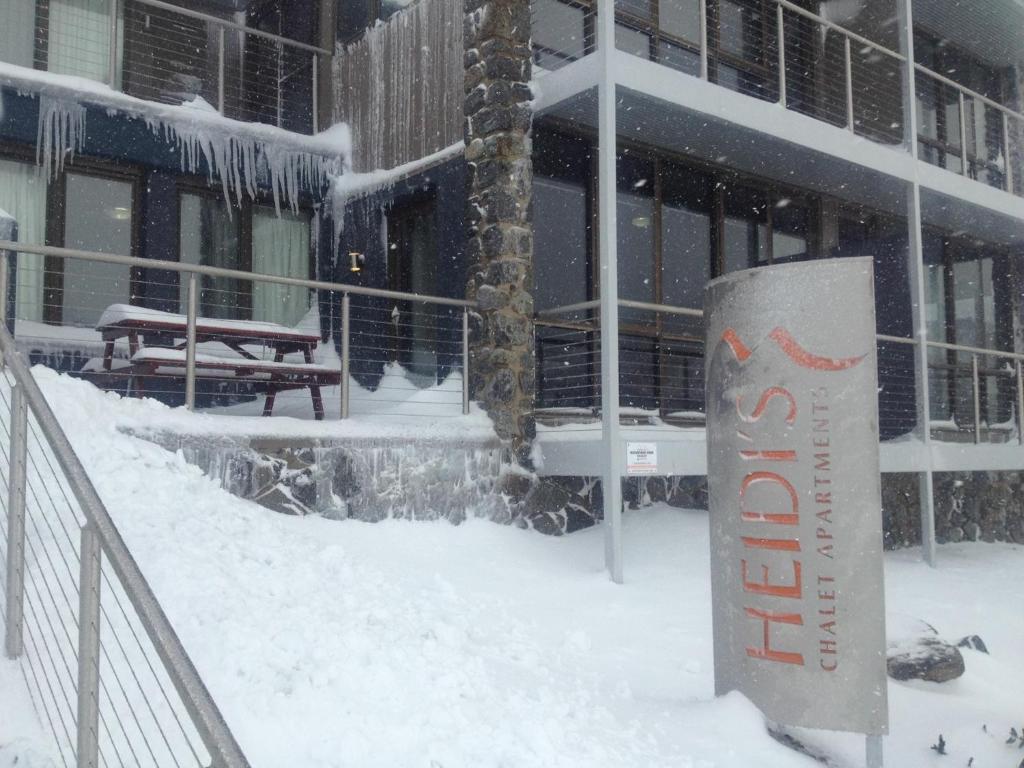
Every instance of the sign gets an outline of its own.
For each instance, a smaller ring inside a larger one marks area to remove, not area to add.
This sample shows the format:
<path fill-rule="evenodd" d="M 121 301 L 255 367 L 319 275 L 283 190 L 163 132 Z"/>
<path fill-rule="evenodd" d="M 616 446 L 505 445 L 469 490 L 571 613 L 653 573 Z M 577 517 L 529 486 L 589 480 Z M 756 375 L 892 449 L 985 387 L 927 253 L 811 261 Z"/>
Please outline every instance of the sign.
<path fill-rule="evenodd" d="M 713 281 L 706 291 L 708 468 L 716 693 L 742 691 L 772 720 L 782 724 L 875 734 L 888 732 L 887 712 L 875 329 L 872 259 L 856 258 L 774 266 L 734 273 Z"/>
<path fill-rule="evenodd" d="M 656 443 L 644 442 L 626 442 L 627 463 L 626 471 L 628 476 L 647 475 L 658 475 L 658 452 Z"/>

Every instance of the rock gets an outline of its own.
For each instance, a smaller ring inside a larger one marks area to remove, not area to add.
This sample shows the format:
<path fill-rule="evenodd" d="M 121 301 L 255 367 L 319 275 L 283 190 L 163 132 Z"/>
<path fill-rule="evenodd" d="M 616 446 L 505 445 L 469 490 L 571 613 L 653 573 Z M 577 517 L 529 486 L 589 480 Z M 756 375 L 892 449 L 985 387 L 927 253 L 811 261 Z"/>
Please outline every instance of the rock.
<path fill-rule="evenodd" d="M 957 643 L 957 647 L 962 648 L 967 648 L 978 651 L 982 653 L 988 654 L 989 652 L 985 643 L 978 635 L 971 635 L 963 638 Z"/>
<path fill-rule="evenodd" d="M 957 648 L 935 637 L 919 637 L 891 646 L 887 652 L 887 668 L 889 676 L 896 680 L 904 680 L 917 679 L 939 683 L 950 681 L 963 675 L 965 668 L 963 656 Z"/>

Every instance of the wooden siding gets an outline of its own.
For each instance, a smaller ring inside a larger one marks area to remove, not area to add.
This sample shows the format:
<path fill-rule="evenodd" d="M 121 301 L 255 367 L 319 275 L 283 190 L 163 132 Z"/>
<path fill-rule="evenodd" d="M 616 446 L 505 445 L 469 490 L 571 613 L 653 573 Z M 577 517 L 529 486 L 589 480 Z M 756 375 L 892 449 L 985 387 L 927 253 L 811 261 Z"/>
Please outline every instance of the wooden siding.
<path fill-rule="evenodd" d="M 339 47 L 335 62 L 335 120 L 347 122 L 352 129 L 354 170 L 361 172 L 382 168 L 391 168 L 431 154 L 463 139 L 463 0 L 420 0 L 408 9 L 367 30 L 363 37 L 346 47 Z"/>

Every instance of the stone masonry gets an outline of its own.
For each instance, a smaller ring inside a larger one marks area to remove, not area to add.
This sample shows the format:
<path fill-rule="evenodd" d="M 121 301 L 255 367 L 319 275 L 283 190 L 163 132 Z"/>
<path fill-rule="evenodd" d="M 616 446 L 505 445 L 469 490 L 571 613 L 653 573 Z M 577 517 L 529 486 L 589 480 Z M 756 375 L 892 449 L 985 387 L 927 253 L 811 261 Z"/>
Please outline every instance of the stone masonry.
<path fill-rule="evenodd" d="M 535 363 L 532 284 L 533 236 L 531 221 L 532 164 L 530 134 L 532 110 L 529 0 L 465 0 L 464 67 L 465 156 L 467 163 L 467 297 L 479 303 L 471 325 L 471 392 L 492 418 L 498 436 L 512 448 L 517 462 L 529 469 L 532 441 L 536 434 L 534 421 Z"/>

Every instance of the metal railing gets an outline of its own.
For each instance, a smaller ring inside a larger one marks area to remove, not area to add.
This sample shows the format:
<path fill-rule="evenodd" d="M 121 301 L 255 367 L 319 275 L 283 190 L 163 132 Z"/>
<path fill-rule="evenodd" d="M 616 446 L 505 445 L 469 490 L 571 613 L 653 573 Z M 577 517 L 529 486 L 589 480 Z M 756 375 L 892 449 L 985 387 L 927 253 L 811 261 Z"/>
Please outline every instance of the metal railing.
<path fill-rule="evenodd" d="M 1016 195 L 1024 195 L 1020 166 L 1024 137 L 1024 115 L 921 65 L 916 63 L 916 104 L 919 127 L 919 158 L 923 160 Z"/>
<path fill-rule="evenodd" d="M 0 524 L 6 657 L 22 660 L 22 670 L 37 713 L 52 732 L 62 764 L 82 768 L 113 765 L 185 765 L 244 768 L 249 764 L 117 528 L 6 328 L 0 327 L 3 369 L 0 373 L 0 429 L 8 450 L 3 452 L 4 518 Z"/>
<path fill-rule="evenodd" d="M 620 299 L 619 356 L 620 411 L 623 422 L 642 421 L 681 426 L 700 426 L 705 412 L 703 314 L 700 310 Z M 932 408 L 928 425 L 933 437 L 940 440 L 1004 443 L 1014 439 L 1024 446 L 1024 354 L 930 341 L 925 343 L 932 352 L 928 374 Z M 541 420 L 564 429 L 589 428 L 600 414 L 601 390 L 599 300 L 591 300 L 537 312 L 537 413 Z M 879 395 L 879 428 L 883 441 L 914 432 L 918 425 L 915 339 L 879 334 L 877 352 Z"/>
<path fill-rule="evenodd" d="M 785 107 L 883 144 L 905 145 L 905 55 L 786 0 L 730 0 L 728 16 L 711 0 L 663 0 L 656 16 L 650 0 L 614 0 L 617 49 L 731 89 Z M 1023 195 L 1024 115 L 921 65 L 915 63 L 920 159 L 1018 195 Z M 597 0 L 536 0 L 531 4 L 535 63 L 542 72 L 556 70 L 596 51 Z M 674 12 L 663 12 L 670 3 Z"/>
<path fill-rule="evenodd" d="M 69 368 L 101 386 L 136 395 L 143 393 L 190 407 L 215 407 L 226 414 L 255 415 L 260 412 L 258 398 L 264 385 L 215 369 L 221 358 L 245 362 L 231 349 L 219 343 L 197 341 L 198 325 L 251 320 L 258 307 L 318 303 L 320 316 L 333 323 L 334 346 L 319 346 L 320 360 L 312 361 L 295 352 L 275 361 L 276 349 L 243 342 L 244 353 L 260 363 L 293 362 L 300 373 L 308 366 L 331 369 L 341 385 L 328 390 L 328 412 L 343 418 L 360 415 L 434 418 L 469 414 L 469 314 L 473 302 L 334 282 L 248 272 L 211 266 L 0 241 L 0 260 L 6 251 L 44 258 L 31 263 L 23 257 L 13 277 L 26 294 L 25 285 L 50 286 L 62 281 L 62 289 L 42 288 L 35 299 L 24 294 L 18 301 L 18 314 L 36 316 L 47 322 L 17 321 L 16 341 L 34 361 L 65 369 L 69 355 L 77 355 Z M 125 341 L 107 342 L 94 330 L 105 307 L 133 302 L 132 286 L 144 286 L 149 308 L 170 311 L 186 329 L 183 337 L 144 331 L 141 343 L 146 351 L 174 349 L 180 358 L 167 364 L 168 370 L 140 373 L 131 364 L 137 353 Z M 69 277 L 68 264 L 90 264 L 116 270 L 91 278 L 80 267 Z M 297 387 L 301 400 L 295 400 L 296 415 L 309 415 L 309 396 Z M 310 334 L 321 335 L 320 323 Z M 61 318 L 74 317 L 73 325 Z"/>
<path fill-rule="evenodd" d="M 78 12 L 70 5 L 41 3 L 37 13 L 34 68 L 96 79 L 128 94 L 156 102 L 191 105 L 245 121 L 267 123 L 300 133 L 318 132 L 318 80 L 321 68 L 328 66 L 332 52 L 221 18 L 164 0 L 110 0 L 101 18 L 94 11 Z"/>

